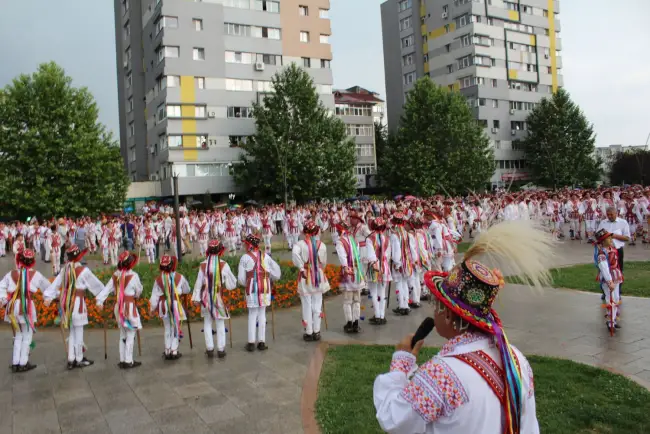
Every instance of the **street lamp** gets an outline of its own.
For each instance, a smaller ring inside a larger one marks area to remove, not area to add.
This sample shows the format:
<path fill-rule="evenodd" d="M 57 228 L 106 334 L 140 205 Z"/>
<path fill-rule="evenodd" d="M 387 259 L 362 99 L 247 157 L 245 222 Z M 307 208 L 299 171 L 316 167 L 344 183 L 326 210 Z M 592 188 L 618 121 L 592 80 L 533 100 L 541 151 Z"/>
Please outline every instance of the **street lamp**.
<path fill-rule="evenodd" d="M 176 225 L 176 247 L 178 263 L 182 263 L 182 248 L 180 219 L 179 204 L 179 198 L 178 179 L 179 175 L 177 171 L 174 170 L 173 164 L 170 164 L 170 169 L 172 173 L 173 186 L 174 202 L 174 210 Z"/>

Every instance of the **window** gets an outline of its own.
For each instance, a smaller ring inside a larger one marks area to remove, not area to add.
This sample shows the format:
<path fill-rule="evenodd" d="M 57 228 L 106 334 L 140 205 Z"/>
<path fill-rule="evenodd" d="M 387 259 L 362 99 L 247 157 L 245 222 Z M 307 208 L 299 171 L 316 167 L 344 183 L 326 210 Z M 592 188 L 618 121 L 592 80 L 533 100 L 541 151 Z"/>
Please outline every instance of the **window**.
<path fill-rule="evenodd" d="M 180 76 L 176 76 L 170 75 L 166 77 L 166 87 L 179 87 L 180 85 Z"/>
<path fill-rule="evenodd" d="M 129 0 L 122 0 L 122 13 L 123 15 L 127 13 L 129 9 Z"/>
<path fill-rule="evenodd" d="M 362 136 L 369 137 L 374 136 L 374 126 L 370 125 L 348 124 L 346 127 L 346 131 L 348 136 Z"/>
<path fill-rule="evenodd" d="M 130 36 L 130 22 L 127 22 L 124 27 L 123 32 L 123 36 L 125 40 L 128 40 Z"/>
<path fill-rule="evenodd" d="M 128 133 L 127 136 L 129 137 L 133 137 L 134 135 L 135 129 L 134 122 L 131 122 L 129 125 L 127 133 Z"/>
<path fill-rule="evenodd" d="M 500 121 L 498 120 L 493 120 L 493 128 L 499 129 L 500 127 Z"/>
<path fill-rule="evenodd" d="M 366 164 L 364 165 L 356 165 L 355 168 L 355 174 L 358 175 L 369 175 L 375 173 L 375 166 L 371 164 Z"/>
<path fill-rule="evenodd" d="M 369 157 L 373 156 L 373 145 L 371 144 L 356 144 L 356 153 L 357 157 Z"/>
<path fill-rule="evenodd" d="M 199 61 L 205 60 L 205 57 L 204 48 L 193 48 L 193 60 L 201 60 Z"/>
<path fill-rule="evenodd" d="M 167 16 L 163 16 L 155 23 L 156 29 L 155 34 L 158 35 L 158 34 L 162 29 L 167 27 L 170 28 L 178 28 L 178 17 Z"/>
<path fill-rule="evenodd" d="M 195 82 L 196 86 L 200 89 L 205 89 L 205 78 L 203 77 L 195 77 Z"/>
<path fill-rule="evenodd" d="M 470 39 L 470 34 L 466 34 L 461 37 L 461 46 L 464 47 L 471 45 L 472 41 L 471 37 Z"/>
<path fill-rule="evenodd" d="M 404 56 L 403 55 L 402 62 L 403 66 L 408 66 L 413 64 L 413 54 L 409 54 Z"/>
<path fill-rule="evenodd" d="M 243 144 L 247 143 L 248 137 L 249 136 L 229 136 L 229 146 L 232 147 L 238 147 L 242 144 Z"/>
<path fill-rule="evenodd" d="M 474 35 L 473 38 L 473 43 L 477 45 L 488 46 L 492 46 L 494 42 L 494 40 L 493 39 L 486 36 L 478 35 Z"/>
<path fill-rule="evenodd" d="M 426 35 L 422 35 L 422 40 L 423 44 L 427 44 L 428 40 L 428 36 L 425 34 Z"/>
<path fill-rule="evenodd" d="M 406 17 L 400 21 L 399 26 L 400 31 L 407 30 L 405 29 L 411 28 L 411 17 Z"/>
<path fill-rule="evenodd" d="M 256 54 L 256 62 L 265 63 L 263 64 L 272 65 L 282 65 L 282 56 L 278 55 L 266 54 Z"/>
<path fill-rule="evenodd" d="M 408 9 L 412 7 L 412 0 L 400 0 L 398 4 L 398 12 L 400 12 Z"/>
<path fill-rule="evenodd" d="M 484 85 L 485 83 L 485 78 L 483 77 L 475 77 L 475 84 L 478 85 Z"/>
<path fill-rule="evenodd" d="M 169 148 L 173 148 L 182 147 L 182 136 L 178 135 L 171 135 L 167 137 L 167 143 Z"/>
<path fill-rule="evenodd" d="M 308 10 L 308 6 L 299 6 L 299 15 L 302 16 L 307 16 L 309 15 Z"/>
<path fill-rule="evenodd" d="M 445 46 L 445 50 L 448 54 L 450 51 L 450 44 L 446 44 Z"/>
<path fill-rule="evenodd" d="M 257 84 L 257 91 L 260 92 L 273 92 L 273 85 L 271 81 L 258 81 Z"/>
<path fill-rule="evenodd" d="M 460 89 L 466 88 L 471 86 L 474 85 L 474 78 L 476 77 L 471 76 L 468 76 L 460 78 Z"/>
<path fill-rule="evenodd" d="M 319 9 L 319 17 L 322 19 L 329 19 L 329 10 L 325 9 Z"/>
<path fill-rule="evenodd" d="M 543 17 L 548 17 L 548 10 L 544 9 L 542 12 Z"/>
<path fill-rule="evenodd" d="M 159 46 L 157 50 L 157 56 L 159 63 L 162 59 L 167 58 L 178 58 L 179 56 L 179 47 L 177 46 Z"/>
<path fill-rule="evenodd" d="M 493 99 L 492 102 L 492 107 L 494 108 L 498 108 L 499 104 L 499 101 L 497 99 Z"/>
<path fill-rule="evenodd" d="M 255 9 L 260 11 L 264 11 L 272 13 L 279 13 L 279 2 L 277 1 L 265 0 L 256 0 L 255 3 Z"/>
<path fill-rule="evenodd" d="M 316 86 L 317 93 L 320 94 L 328 94 L 326 95 L 332 94 L 332 85 L 328 85 L 318 84 Z"/>
<path fill-rule="evenodd" d="M 238 24 L 228 23 L 224 23 L 224 32 L 226 35 L 251 37 L 251 26 Z"/>
<path fill-rule="evenodd" d="M 484 98 L 479 98 L 478 101 L 478 105 L 481 106 L 486 106 L 486 99 Z"/>
<path fill-rule="evenodd" d="M 457 60 L 458 70 L 468 67 L 472 64 L 471 57 L 473 56 L 469 55 L 468 55 Z"/>
<path fill-rule="evenodd" d="M 193 25 L 196 31 L 202 31 L 203 29 L 203 20 L 201 19 L 192 19 Z"/>
<path fill-rule="evenodd" d="M 466 14 L 461 16 L 457 19 L 458 25 L 457 23 L 457 28 L 463 27 L 463 26 L 467 25 L 468 19 L 468 15 Z"/>
<path fill-rule="evenodd" d="M 501 149 L 501 141 L 499 140 L 495 140 L 494 144 L 494 148 L 498 150 L 499 149 Z"/>
<path fill-rule="evenodd" d="M 336 104 L 335 109 L 335 114 L 338 116 L 358 116 L 367 117 L 371 116 L 373 112 L 381 113 L 381 107 L 377 106 L 372 107 L 365 105 L 357 105 L 351 106 L 347 104 Z"/>
<path fill-rule="evenodd" d="M 300 42 L 308 43 L 309 41 L 309 32 L 303 31 L 301 31 L 300 34 Z"/>
<path fill-rule="evenodd" d="M 129 72 L 126 77 L 125 79 L 126 83 L 126 88 L 129 89 L 131 87 L 132 83 L 132 74 L 133 73 Z"/>
<path fill-rule="evenodd" d="M 253 85 L 252 80 L 227 79 L 226 79 L 226 90 L 233 91 L 253 91 Z"/>
<path fill-rule="evenodd" d="M 453 65 L 449 64 L 451 65 L 447 65 L 447 73 L 452 73 L 453 71 Z"/>
<path fill-rule="evenodd" d="M 200 118 L 205 118 L 206 116 L 206 107 L 204 106 L 196 106 L 195 109 L 195 117 Z"/>
<path fill-rule="evenodd" d="M 255 27 L 255 26 L 251 28 L 251 34 L 253 37 L 271 39 L 277 40 L 281 39 L 280 29 L 267 27 Z"/>
<path fill-rule="evenodd" d="M 495 88 L 497 87 L 497 79 L 491 79 L 491 86 Z"/>
<path fill-rule="evenodd" d="M 253 111 L 252 107 L 227 107 L 227 114 L 228 118 L 253 118 Z"/>
<path fill-rule="evenodd" d="M 414 82 L 416 78 L 416 76 L 415 72 L 411 72 L 404 75 L 404 80 L 403 80 L 405 85 L 408 85 Z"/>
<path fill-rule="evenodd" d="M 320 34 L 320 43 L 323 44 L 329 44 L 329 35 Z"/>
<path fill-rule="evenodd" d="M 128 97 L 126 109 L 127 113 L 129 113 L 133 111 L 133 99 L 131 96 L 129 99 Z"/>
<path fill-rule="evenodd" d="M 321 59 L 320 64 L 321 62 L 321 68 L 324 69 L 330 69 L 331 67 L 331 60 L 325 59 Z"/>
<path fill-rule="evenodd" d="M 511 121 L 511 129 L 514 130 L 525 130 L 527 129 L 526 124 L 526 122 L 522 121 Z"/>
<path fill-rule="evenodd" d="M 225 51 L 225 63 L 229 63 L 252 64 L 253 60 L 253 56 L 252 53 L 239 52 L 229 51 Z"/>
<path fill-rule="evenodd" d="M 156 86 L 155 90 L 158 92 L 159 92 L 166 88 L 166 81 L 167 81 L 165 76 L 158 76 L 156 80 Z"/>
<path fill-rule="evenodd" d="M 157 120 L 157 122 L 160 122 L 166 118 L 166 113 L 165 106 L 164 104 L 160 104 L 157 108 L 156 114 Z"/>
<path fill-rule="evenodd" d="M 443 5 L 442 11 L 444 14 L 448 14 L 448 5 Z"/>
<path fill-rule="evenodd" d="M 312 59 L 303 57 L 302 59 L 303 67 L 308 68 L 312 67 L 311 66 L 311 60 Z"/>
<path fill-rule="evenodd" d="M 414 40 L 413 35 L 409 35 L 409 36 L 402 38 L 402 48 L 413 46 L 413 44 Z"/>
<path fill-rule="evenodd" d="M 181 117 L 181 106 L 179 105 L 167 105 L 167 117 L 170 118 L 174 118 Z"/>

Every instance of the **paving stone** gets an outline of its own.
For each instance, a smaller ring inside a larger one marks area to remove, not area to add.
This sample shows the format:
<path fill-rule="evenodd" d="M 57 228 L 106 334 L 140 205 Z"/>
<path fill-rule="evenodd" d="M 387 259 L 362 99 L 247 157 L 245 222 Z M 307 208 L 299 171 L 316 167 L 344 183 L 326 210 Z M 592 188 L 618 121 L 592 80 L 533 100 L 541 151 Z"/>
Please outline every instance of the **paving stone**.
<path fill-rule="evenodd" d="M 134 388 L 134 392 L 143 405 L 149 411 L 156 411 L 172 407 L 183 405 L 183 399 L 177 394 L 167 385 L 161 382 L 145 386 Z"/>
<path fill-rule="evenodd" d="M 211 433 L 212 431 L 207 424 L 205 424 L 198 414 L 191 409 L 184 407 L 177 407 L 150 413 L 152 417 L 158 427 L 162 432 L 167 434 L 176 433 L 190 433 L 194 434 Z"/>

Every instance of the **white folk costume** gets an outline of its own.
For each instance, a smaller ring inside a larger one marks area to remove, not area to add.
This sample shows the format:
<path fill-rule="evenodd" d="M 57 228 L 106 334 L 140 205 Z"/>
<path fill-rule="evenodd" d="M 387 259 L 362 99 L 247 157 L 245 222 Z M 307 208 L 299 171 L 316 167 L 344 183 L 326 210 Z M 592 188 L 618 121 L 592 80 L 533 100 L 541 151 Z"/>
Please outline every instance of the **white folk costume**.
<path fill-rule="evenodd" d="M 179 340 L 183 337 L 182 326 L 182 321 L 187 320 L 187 316 L 180 298 L 182 295 L 190 293 L 190 287 L 186 278 L 181 274 L 176 272 L 177 262 L 176 257 L 166 256 L 162 256 L 159 267 L 162 273 L 154 280 L 150 301 L 150 313 L 156 312 L 163 322 L 164 328 L 164 344 L 165 348 L 163 354 L 166 360 L 175 360 L 181 357 L 181 353 L 178 352 Z"/>
<path fill-rule="evenodd" d="M 375 325 L 383 325 L 387 323 L 385 317 L 387 289 L 392 278 L 391 273 L 390 263 L 392 255 L 390 237 L 385 234 L 386 224 L 384 219 L 380 217 L 374 220 L 373 225 L 374 230 L 366 240 L 366 250 L 374 252 L 367 252 L 365 257 L 372 258 L 374 253 L 375 261 L 369 261 L 368 281 L 369 291 L 373 306 L 374 316 L 369 319 L 369 323 Z"/>
<path fill-rule="evenodd" d="M 638 206 L 631 198 L 621 203 L 620 210 L 621 216 L 628 222 L 630 229 L 630 233 L 631 237 L 629 245 L 635 245 L 637 234 L 637 228 L 638 224 L 642 221 L 642 217 Z"/>
<path fill-rule="evenodd" d="M 80 264 L 82 258 L 87 250 L 81 251 L 77 245 L 73 244 L 67 251 L 68 261 L 63 270 L 43 293 L 44 302 L 47 307 L 53 299 L 59 299 L 59 318 L 64 329 L 69 329 L 68 346 L 68 369 L 81 368 L 92 365 L 93 361 L 84 358 L 84 326 L 88 324 L 88 312 L 85 300 L 86 289 L 96 297 L 104 288 L 103 283 L 86 267 Z"/>
<path fill-rule="evenodd" d="M 408 232 L 404 228 L 404 215 L 399 212 L 394 214 L 392 221 L 394 226 L 390 238 L 393 269 L 391 271 L 392 279 L 395 284 L 395 291 L 398 303 L 398 307 L 392 310 L 395 313 L 401 315 L 407 315 L 409 312 L 408 302 L 409 298 L 409 282 L 415 271 L 415 263 Z"/>
<path fill-rule="evenodd" d="M 259 350 L 266 350 L 266 307 L 272 304 L 272 295 L 271 280 L 280 280 L 281 274 L 280 266 L 267 254 L 259 251 L 260 238 L 251 233 L 245 240 L 248 250 L 240 259 L 238 270 L 238 280 L 245 290 L 248 313 L 248 338 L 247 351 L 253 351 L 256 340 Z"/>
<path fill-rule="evenodd" d="M 286 217 L 284 231 L 285 235 L 288 245 L 289 249 L 292 249 L 294 244 L 298 241 L 299 235 L 301 230 L 299 225 L 299 221 L 296 212 L 288 212 Z"/>
<path fill-rule="evenodd" d="M 327 262 L 327 252 L 325 244 L 315 237 L 319 232 L 319 228 L 313 221 L 309 221 L 304 225 L 305 239 L 297 241 L 292 250 L 292 261 L 299 271 L 298 284 L 297 290 L 300 297 L 302 309 L 302 322 L 304 330 L 303 338 L 307 341 L 320 341 L 321 318 L 323 299 L 323 294 L 329 290 L 329 283 L 325 274 L 324 269 Z"/>
<path fill-rule="evenodd" d="M 32 370 L 37 366 L 29 363 L 29 357 L 37 317 L 36 309 L 32 298 L 39 289 L 43 291 L 49 286 L 49 282 L 41 273 L 32 269 L 35 264 L 34 252 L 28 249 L 24 249 L 16 255 L 16 269 L 7 273 L 0 282 L 0 306 L 5 307 L 4 321 L 10 323 L 14 332 L 12 367 L 12 372 L 22 372 Z"/>
<path fill-rule="evenodd" d="M 141 243 L 145 251 L 149 264 L 155 263 L 156 249 L 156 244 L 158 240 L 157 234 L 151 225 L 146 225 L 144 229 L 141 241 Z"/>
<path fill-rule="evenodd" d="M 234 253 L 237 249 L 237 245 L 239 236 L 237 230 L 237 225 L 235 220 L 233 216 L 226 218 L 225 224 L 224 239 L 224 243 L 230 254 Z"/>
<path fill-rule="evenodd" d="M 219 257 L 226 251 L 222 243 L 216 240 L 210 240 L 207 251 L 208 258 L 200 264 L 199 270 L 192 297 L 193 303 L 201 305 L 201 314 L 204 321 L 203 330 L 206 346 L 206 353 L 210 358 L 214 356 L 213 323 L 216 323 L 217 345 L 218 356 L 222 359 L 225 355 L 226 338 L 225 321 L 230 318 L 228 307 L 223 300 L 223 291 L 236 289 L 237 281 L 228 264 Z"/>
<path fill-rule="evenodd" d="M 142 326 L 136 303 L 136 299 L 140 297 L 143 290 L 139 275 L 131 269 L 137 264 L 137 255 L 125 251 L 119 256 L 117 269 L 104 289 L 97 297 L 97 305 L 101 308 L 107 297 L 112 293 L 116 292 L 116 300 L 114 314 L 120 331 L 119 348 L 120 360 L 119 367 L 123 369 L 133 368 L 141 365 L 141 363 L 133 360 L 133 352 L 136 333 Z"/>
<path fill-rule="evenodd" d="M 552 239 L 544 232 L 535 230 L 528 220 L 503 222 L 483 233 L 465 255 L 464 260 L 449 273 L 426 272 L 425 281 L 435 300 L 436 326 L 447 319 L 451 322 L 449 327 L 456 333 L 431 360 L 418 367 L 411 351 L 398 351 L 394 353 L 389 373 L 378 376 L 374 385 L 374 401 L 378 422 L 383 430 L 392 433 L 472 434 L 539 433 L 534 392 L 533 372 L 524 355 L 509 343 L 492 303 L 505 283 L 499 269 L 491 269 L 474 259 L 478 254 L 488 254 L 493 258 L 499 258 L 531 284 L 539 288 L 550 281 L 547 261 L 552 255 Z"/>
<path fill-rule="evenodd" d="M 273 222 L 270 216 L 265 214 L 261 217 L 260 221 L 263 240 L 265 247 L 265 251 L 267 254 L 271 254 L 272 245 L 273 227 Z"/>
<path fill-rule="evenodd" d="M 108 226 L 108 252 L 110 257 L 110 261 L 111 265 L 116 266 L 118 261 L 118 252 L 120 244 L 121 244 L 122 234 L 118 223 L 113 223 Z"/>
<path fill-rule="evenodd" d="M 575 195 L 574 195 L 572 199 L 565 204 L 565 212 L 568 217 L 569 223 L 570 238 L 573 240 L 581 240 L 581 225 L 582 217 L 580 211 L 580 203 Z"/>
<path fill-rule="evenodd" d="M 196 224 L 196 232 L 198 237 L 200 256 L 205 256 L 207 251 L 208 243 L 210 236 L 210 224 L 205 215 L 202 215 L 198 222 Z"/>
<path fill-rule="evenodd" d="M 595 199 L 587 198 L 580 204 L 579 211 L 584 220 L 585 224 L 585 232 L 588 239 L 592 241 L 596 229 L 597 203 Z"/>
<path fill-rule="evenodd" d="M 594 251 L 594 256 L 595 264 L 599 271 L 597 278 L 605 296 L 605 302 L 603 306 L 606 310 L 607 326 L 613 336 L 614 329 L 619 327 L 617 323 L 620 315 L 620 286 L 624 280 L 619 261 L 618 252 L 610 241 L 606 241 L 613 235 L 607 231 L 601 228 L 596 234 L 596 243 Z"/>
<path fill-rule="evenodd" d="M 366 280 L 363 272 L 364 268 L 362 261 L 362 253 L 354 237 L 349 233 L 345 223 L 341 222 L 337 228 L 339 234 L 339 238 L 336 247 L 337 255 L 341 265 L 340 288 L 343 293 L 343 309 L 346 321 L 344 328 L 345 333 L 356 333 L 360 331 L 359 324 L 361 309 L 360 300 L 361 292 L 366 286 Z"/>

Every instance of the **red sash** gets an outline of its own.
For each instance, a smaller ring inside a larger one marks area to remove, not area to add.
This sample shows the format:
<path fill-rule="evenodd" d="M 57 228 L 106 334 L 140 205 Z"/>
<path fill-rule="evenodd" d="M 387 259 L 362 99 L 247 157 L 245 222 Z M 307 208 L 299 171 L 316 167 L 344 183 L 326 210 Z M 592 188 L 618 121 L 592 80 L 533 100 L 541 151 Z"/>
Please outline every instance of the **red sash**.
<path fill-rule="evenodd" d="M 464 362 L 471 367 L 486 381 L 503 406 L 505 404 L 505 374 L 502 368 L 498 366 L 496 362 L 482 350 L 458 355 L 454 355 L 453 357 Z M 516 354 L 514 358 L 519 370 L 520 364 Z"/>

